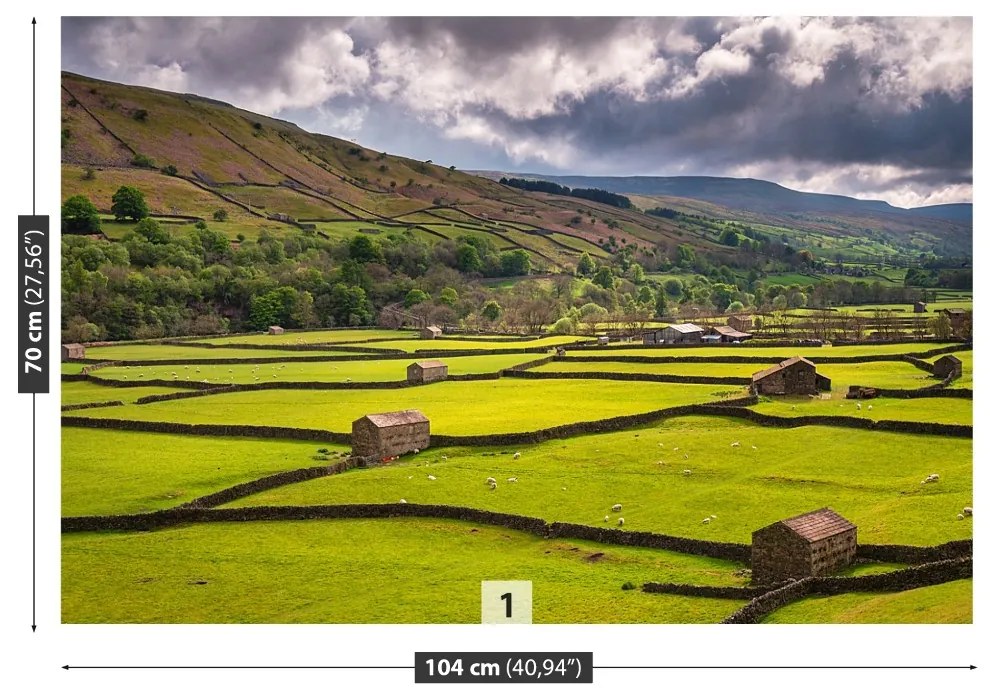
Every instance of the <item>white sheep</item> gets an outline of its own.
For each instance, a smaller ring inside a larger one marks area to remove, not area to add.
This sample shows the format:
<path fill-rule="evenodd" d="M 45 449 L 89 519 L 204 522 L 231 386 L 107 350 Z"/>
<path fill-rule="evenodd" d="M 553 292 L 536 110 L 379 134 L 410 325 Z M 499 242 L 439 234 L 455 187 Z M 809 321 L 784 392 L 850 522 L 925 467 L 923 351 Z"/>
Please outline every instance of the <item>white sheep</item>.
<path fill-rule="evenodd" d="M 961 513 L 960 513 L 958 514 L 957 515 L 957 520 L 963 520 L 965 517 L 965 515 Z"/>
<path fill-rule="evenodd" d="M 497 483 L 493 481 L 489 484 L 489 488 L 494 491 L 497 487 Z"/>
<path fill-rule="evenodd" d="M 711 520 L 717 519 L 717 516 L 713 514 L 709 516 Z"/>
<path fill-rule="evenodd" d="M 664 446 L 664 444 L 662 443 L 658 443 L 658 446 L 661 448 L 665 447 Z"/>
<path fill-rule="evenodd" d="M 730 444 L 731 447 L 740 447 L 740 442 L 738 441 L 736 441 Z"/>
<path fill-rule="evenodd" d="M 962 513 L 966 516 L 972 517 L 973 513 L 973 508 L 971 507 L 964 507 Z"/>
<path fill-rule="evenodd" d="M 754 444 L 752 447 L 753 450 L 757 450 L 757 448 Z"/>
<path fill-rule="evenodd" d="M 619 517 L 617 521 L 617 525 L 621 527 L 622 526 L 624 525 L 624 521 L 625 522 L 623 517 Z"/>
<path fill-rule="evenodd" d="M 513 459 L 517 460 L 520 459 L 521 455 L 520 451 L 513 454 Z"/>
<path fill-rule="evenodd" d="M 445 455 L 442 455 L 441 458 L 442 461 L 447 461 L 448 459 L 449 458 Z"/>
<path fill-rule="evenodd" d="M 429 480 L 434 481 L 438 478 L 431 474 L 427 476 L 428 481 Z"/>
<path fill-rule="evenodd" d="M 692 474 L 692 470 L 688 469 L 684 469 L 682 473 L 686 476 L 690 476 Z"/>
<path fill-rule="evenodd" d="M 417 454 L 421 451 L 417 448 L 414 448 L 413 453 L 415 454 Z"/>
<path fill-rule="evenodd" d="M 658 460 L 656 464 L 660 466 L 666 466 L 666 462 L 662 460 Z"/>
<path fill-rule="evenodd" d="M 862 408 L 862 404 L 857 402 L 856 406 L 857 410 L 861 410 Z"/>
<path fill-rule="evenodd" d="M 673 450 L 675 452 L 679 450 L 679 447 L 674 447 Z"/>
<path fill-rule="evenodd" d="M 710 518 L 705 518 L 701 521 L 703 525 L 707 525 L 711 522 Z"/>
<path fill-rule="evenodd" d="M 510 477 L 506 480 L 510 483 L 516 483 L 517 481 L 517 477 Z"/>
<path fill-rule="evenodd" d="M 609 520 L 609 516 L 607 515 L 605 516 L 604 517 L 604 522 L 608 522 Z"/>
<path fill-rule="evenodd" d="M 489 485 L 496 482 L 495 478 L 490 476 L 486 478 L 486 484 L 490 484 Z"/>
<path fill-rule="evenodd" d="M 622 505 L 620 504 L 614 504 L 610 509 L 614 512 L 620 512 L 622 509 Z"/>
<path fill-rule="evenodd" d="M 404 504 L 407 503 L 406 499 L 402 498 L 404 499 L 400 499 L 399 502 L 400 504 Z"/>
<path fill-rule="evenodd" d="M 867 410 L 871 411 L 873 410 L 873 406 L 872 405 L 868 405 L 867 408 Z"/>

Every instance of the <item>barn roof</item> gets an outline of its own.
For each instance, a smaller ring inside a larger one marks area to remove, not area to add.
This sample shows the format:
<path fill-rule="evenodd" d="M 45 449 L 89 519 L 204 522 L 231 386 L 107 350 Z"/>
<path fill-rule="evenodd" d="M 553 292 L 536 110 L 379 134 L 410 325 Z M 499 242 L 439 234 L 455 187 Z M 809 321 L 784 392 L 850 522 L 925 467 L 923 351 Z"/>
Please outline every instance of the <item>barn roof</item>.
<path fill-rule="evenodd" d="M 418 410 L 410 409 L 408 410 L 378 414 L 370 414 L 362 417 L 378 427 L 389 427 L 422 423 L 429 422 L 428 418 Z"/>
<path fill-rule="evenodd" d="M 269 326 L 269 330 L 284 330 L 283 327 L 276 325 L 271 325 L 273 326 Z"/>
<path fill-rule="evenodd" d="M 704 329 L 692 323 L 685 323 L 681 324 L 673 324 L 668 327 L 682 334 L 704 332 Z"/>
<path fill-rule="evenodd" d="M 797 356 L 787 359 L 771 367 L 752 374 L 752 381 L 758 381 L 768 376 L 770 376 L 786 368 L 799 363 L 803 363 L 808 365 L 813 368 L 816 367 L 814 363 L 801 356 Z"/>
<path fill-rule="evenodd" d="M 950 315 L 961 315 L 966 313 L 966 309 L 956 308 L 947 308 L 943 309 L 943 313 Z"/>
<path fill-rule="evenodd" d="M 961 360 L 954 355 L 950 354 L 942 357 L 936 360 L 933 364 L 941 364 L 950 363 L 954 365 L 960 365 L 962 364 Z"/>
<path fill-rule="evenodd" d="M 443 362 L 439 360 L 424 360 L 411 363 L 413 364 L 409 366 L 417 366 L 424 369 L 433 368 L 437 368 L 446 367 L 447 365 Z"/>
<path fill-rule="evenodd" d="M 717 335 L 740 339 L 744 339 L 753 338 L 752 334 L 736 330 L 730 326 L 719 326 L 712 329 Z"/>
<path fill-rule="evenodd" d="M 437 333 L 441 333 L 442 329 L 439 327 L 434 325 L 426 326 L 426 330 Z"/>
<path fill-rule="evenodd" d="M 853 524 L 827 507 L 780 521 L 780 523 L 808 542 L 814 542 L 857 528 Z"/>

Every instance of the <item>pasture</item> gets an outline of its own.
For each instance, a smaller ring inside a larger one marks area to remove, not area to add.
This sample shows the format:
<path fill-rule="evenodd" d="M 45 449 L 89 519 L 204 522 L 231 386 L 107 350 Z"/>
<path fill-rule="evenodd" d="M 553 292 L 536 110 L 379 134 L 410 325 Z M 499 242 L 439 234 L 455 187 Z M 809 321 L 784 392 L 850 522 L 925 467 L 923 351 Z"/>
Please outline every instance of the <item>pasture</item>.
<path fill-rule="evenodd" d="M 827 505 L 857 524 L 860 543 L 925 546 L 972 538 L 974 519 L 958 516 L 973 500 L 972 439 L 823 425 L 786 428 L 763 426 L 748 419 L 694 414 L 521 445 L 499 436 L 747 396 L 747 386 L 586 378 L 541 379 L 504 377 L 391 388 L 351 388 L 345 382 L 404 381 L 407 364 L 442 349 L 451 375 L 492 373 L 545 356 L 524 350 L 589 339 L 585 336 L 507 339 L 475 336 L 421 340 L 411 331 L 346 329 L 206 339 L 207 348 L 149 342 L 87 348 L 87 360 L 105 358 L 139 363 L 96 369 L 93 378 L 123 381 L 123 387 L 87 381 L 62 381 L 62 405 L 119 400 L 124 406 L 68 411 L 63 416 L 165 423 L 166 433 L 101 425 L 63 428 L 62 507 L 64 516 L 141 514 L 180 506 L 199 497 L 291 470 L 332 465 L 349 455 L 349 445 L 278 437 L 280 428 L 307 428 L 349 434 L 352 421 L 365 414 L 417 408 L 429 417 L 432 434 L 471 439 L 471 446 L 431 447 L 389 462 L 293 483 L 272 482 L 214 508 L 406 503 L 454 506 L 616 530 L 654 533 L 719 543 L 748 543 L 755 528 Z M 65 533 L 63 539 L 63 622 L 86 622 L 478 622 L 478 580 L 527 579 L 534 584 L 534 623 L 597 622 L 718 623 L 746 601 L 626 591 L 648 581 L 723 586 L 748 586 L 744 562 L 590 540 L 552 539 L 486 524 L 422 517 L 205 523 L 140 532 Z M 646 373 L 684 377 L 747 378 L 770 360 L 799 354 L 873 361 L 821 363 L 817 369 L 833 380 L 831 394 L 761 398 L 753 411 L 785 417 L 830 415 L 972 426 L 972 400 L 961 396 L 911 399 L 883 397 L 859 402 L 842 398 L 849 383 L 901 390 L 929 386 L 937 380 L 896 356 L 949 345 L 908 343 L 892 345 L 761 348 L 747 345 L 654 349 L 632 344 L 609 350 L 571 348 L 568 353 L 591 361 L 555 361 L 526 371 L 538 378 L 561 372 Z M 811 597 L 786 605 L 765 622 L 963 622 L 971 619 L 972 593 L 968 580 L 914 591 Z M 138 397 L 177 392 L 175 387 L 141 385 L 150 380 L 243 385 L 228 391 L 136 405 Z M 272 437 L 231 437 L 184 434 L 200 424 L 262 426 Z M 289 349 L 300 343 L 352 343 L 353 353 Z M 950 386 L 971 388 L 973 352 L 962 350 L 963 376 Z M 881 573 L 904 565 L 863 563 L 843 575 Z M 370 346 L 420 354 L 401 357 L 362 354 Z M 251 383 L 288 382 L 284 389 L 253 389 Z M 344 383 L 319 389 L 290 386 L 302 382 Z M 63 363 L 63 374 L 79 373 L 84 364 Z M 669 359 L 662 362 L 627 361 L 638 356 Z M 937 483 L 921 483 L 930 472 L 941 475 Z M 704 361 L 730 355 L 737 361 Z"/>

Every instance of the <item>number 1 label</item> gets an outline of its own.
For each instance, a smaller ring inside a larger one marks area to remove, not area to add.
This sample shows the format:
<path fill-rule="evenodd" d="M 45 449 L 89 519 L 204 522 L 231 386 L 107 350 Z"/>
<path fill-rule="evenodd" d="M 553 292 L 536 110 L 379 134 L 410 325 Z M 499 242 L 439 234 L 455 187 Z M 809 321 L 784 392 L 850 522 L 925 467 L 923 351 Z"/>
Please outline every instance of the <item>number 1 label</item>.
<path fill-rule="evenodd" d="M 482 581 L 481 590 L 481 623 L 486 624 L 532 624 L 532 581 Z"/>

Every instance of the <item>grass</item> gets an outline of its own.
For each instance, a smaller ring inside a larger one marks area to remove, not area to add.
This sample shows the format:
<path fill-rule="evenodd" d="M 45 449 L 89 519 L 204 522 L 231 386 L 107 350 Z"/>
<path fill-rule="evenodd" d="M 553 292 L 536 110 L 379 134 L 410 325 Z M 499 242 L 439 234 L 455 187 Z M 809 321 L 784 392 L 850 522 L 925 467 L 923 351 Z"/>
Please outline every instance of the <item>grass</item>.
<path fill-rule="evenodd" d="M 60 373 L 63 374 L 80 374 L 87 365 L 86 363 L 70 362 L 62 362 Z"/>
<path fill-rule="evenodd" d="M 480 623 L 479 581 L 532 579 L 535 623 L 626 622 L 681 623 L 715 623 L 742 606 L 742 602 L 621 591 L 623 582 L 641 583 L 650 580 L 729 585 L 737 583 L 733 563 L 678 554 L 577 541 L 553 540 L 508 530 L 440 520 L 394 519 L 378 520 L 267 522 L 201 525 L 144 533 L 63 535 L 62 621 L 66 623 Z M 587 557 L 600 551 L 605 555 L 592 560 Z"/>
<path fill-rule="evenodd" d="M 172 507 L 204 495 L 277 472 L 329 463 L 312 459 L 320 447 L 346 452 L 346 447 L 289 441 L 169 435 L 157 435 L 152 439 L 141 433 L 82 428 L 65 428 L 62 432 L 63 455 L 62 468 L 62 512 L 63 516 L 145 512 Z"/>
<path fill-rule="evenodd" d="M 592 340 L 590 336 L 568 336 L 555 336 L 519 341 L 468 341 L 454 340 L 442 337 L 435 340 L 385 341 L 363 344 L 367 347 L 390 348 L 410 352 L 436 350 L 516 349 L 549 347 L 563 345 L 575 342 Z M 532 359 L 538 359 L 535 355 Z"/>
<path fill-rule="evenodd" d="M 410 359 L 394 360 L 349 361 L 336 364 L 332 362 L 283 363 L 277 362 L 258 364 L 258 371 L 252 364 L 188 366 L 178 364 L 174 365 L 111 367 L 93 372 L 97 376 L 116 379 L 128 378 L 134 381 L 141 373 L 146 378 L 170 379 L 174 370 L 182 380 L 189 377 L 193 380 L 228 383 L 254 383 L 257 377 L 262 381 L 296 381 L 301 382 L 316 381 L 335 382 L 356 381 L 384 381 L 405 380 Z M 506 354 L 444 358 L 450 374 L 468 374 L 493 372 L 534 359 L 531 354 Z"/>
<path fill-rule="evenodd" d="M 973 425 L 973 400 L 961 398 L 928 398 L 906 399 L 881 397 L 862 401 L 845 399 L 843 393 L 836 392 L 826 396 L 832 398 L 787 397 L 769 397 L 752 408 L 758 412 L 787 417 L 803 415 L 847 416 L 867 418 L 874 420 L 891 420 L 929 422 L 964 425 Z M 863 407 L 857 410 L 857 403 Z"/>
<path fill-rule="evenodd" d="M 186 391 L 182 389 L 175 390 L 161 387 L 132 387 L 120 388 L 100 385 L 90 382 L 73 381 L 73 382 L 61 382 L 61 405 L 67 405 L 118 400 L 127 403 L 131 403 L 144 396 L 167 393 L 174 393 L 174 391 Z"/>
<path fill-rule="evenodd" d="M 771 429 L 728 418 L 684 417 L 633 430 L 514 447 L 433 449 L 383 466 L 287 486 L 242 499 L 232 506 L 383 502 L 443 503 L 599 526 L 617 521 L 611 505 L 621 503 L 626 528 L 723 541 L 749 542 L 752 531 L 777 520 L 826 506 L 832 507 L 858 525 L 860 541 L 933 544 L 972 536 L 972 519 L 956 520 L 956 514 L 972 501 L 972 442 L 966 439 L 887 434 L 880 440 L 870 431 L 815 426 L 790 429 Z M 940 474 L 940 482 L 922 486 L 919 482 L 932 471 Z M 492 475 L 499 487 L 490 491 L 484 480 Z M 719 517 L 706 526 L 701 521 L 713 513 Z"/>
<path fill-rule="evenodd" d="M 814 596 L 792 603 L 769 615 L 764 622 L 770 623 L 835 623 L 904 624 L 925 623 L 948 624 L 968 624 L 973 622 L 973 583 L 971 578 L 918 589 L 892 593 L 852 593 L 828 597 Z"/>
<path fill-rule="evenodd" d="M 653 357 L 684 356 L 696 357 L 715 356 L 763 357 L 784 359 L 797 355 L 803 355 L 809 357 L 851 357 L 908 354 L 928 351 L 940 347 L 948 347 L 950 344 L 926 343 L 903 343 L 884 345 L 864 345 L 805 347 L 763 347 L 743 344 L 737 345 L 731 344 L 715 345 L 711 347 L 668 347 L 644 346 L 640 343 L 631 343 L 627 345 L 617 345 L 615 350 L 575 349 L 567 352 L 584 356 L 597 356 L 606 357 L 620 355 L 634 355 Z"/>
<path fill-rule="evenodd" d="M 375 329 L 342 329 L 336 330 L 302 331 L 287 331 L 280 335 L 270 335 L 266 333 L 249 335 L 206 339 L 207 343 L 219 346 L 243 343 L 257 345 L 288 346 L 299 344 L 314 344 L 318 343 L 329 344 L 378 339 L 392 339 L 405 337 L 412 339 L 419 337 L 416 332 L 405 330 Z M 362 344 L 357 344 L 354 351 L 359 351 Z"/>
<path fill-rule="evenodd" d="M 352 353 L 338 353 L 334 351 L 320 350 L 311 351 L 289 350 L 275 346 L 271 348 L 247 349 L 226 348 L 221 346 L 214 348 L 153 344 L 133 344 L 129 345 L 115 345 L 87 348 L 86 359 L 115 360 L 141 360 L 160 359 L 191 360 L 214 358 L 241 358 L 246 359 L 278 357 L 322 356 L 338 354 L 344 355 Z M 359 354 L 358 345 L 354 354 Z"/>
<path fill-rule="evenodd" d="M 525 378 L 459 383 L 442 382 L 424 386 L 386 390 L 263 390 L 198 397 L 186 400 L 89 410 L 83 413 L 90 416 L 190 423 L 250 424 L 312 428 L 349 432 L 353 420 L 366 414 L 413 408 L 421 410 L 431 419 L 431 431 L 438 434 L 481 435 L 532 430 L 581 421 L 645 412 L 671 406 L 718 400 L 727 387 L 714 385 L 684 385 L 591 380 L 587 381 L 545 381 L 538 384 Z"/>

